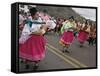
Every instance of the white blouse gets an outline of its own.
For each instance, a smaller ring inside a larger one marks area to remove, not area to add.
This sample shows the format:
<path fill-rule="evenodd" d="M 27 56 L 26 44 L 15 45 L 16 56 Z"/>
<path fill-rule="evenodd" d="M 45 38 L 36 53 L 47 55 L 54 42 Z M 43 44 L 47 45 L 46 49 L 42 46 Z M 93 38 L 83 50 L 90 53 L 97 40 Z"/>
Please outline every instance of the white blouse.
<path fill-rule="evenodd" d="M 42 25 L 40 24 L 32 24 L 31 29 L 30 27 L 30 32 L 35 32 L 39 30 Z"/>

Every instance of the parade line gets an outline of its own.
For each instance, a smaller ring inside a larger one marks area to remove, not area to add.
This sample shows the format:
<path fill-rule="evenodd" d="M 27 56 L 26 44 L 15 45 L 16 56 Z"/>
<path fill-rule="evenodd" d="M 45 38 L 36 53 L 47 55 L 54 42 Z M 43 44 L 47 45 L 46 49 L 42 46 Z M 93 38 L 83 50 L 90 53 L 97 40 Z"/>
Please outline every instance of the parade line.
<path fill-rule="evenodd" d="M 66 62 L 72 65 L 73 67 L 78 68 L 87 68 L 88 66 L 80 62 L 74 58 L 68 55 L 61 52 L 61 51 L 49 44 L 47 44 L 47 49 L 48 49 L 53 53 L 58 56 Z"/>

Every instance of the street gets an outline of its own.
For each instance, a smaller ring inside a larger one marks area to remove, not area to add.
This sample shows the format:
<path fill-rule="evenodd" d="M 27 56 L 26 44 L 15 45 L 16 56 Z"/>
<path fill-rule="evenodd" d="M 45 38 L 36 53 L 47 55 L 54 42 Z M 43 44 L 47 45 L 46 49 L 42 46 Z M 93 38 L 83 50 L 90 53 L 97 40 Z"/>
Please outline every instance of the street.
<path fill-rule="evenodd" d="M 62 69 L 66 69 L 81 68 L 85 68 L 96 67 L 96 46 L 89 46 L 87 42 L 85 43 L 83 47 L 80 48 L 79 45 L 79 43 L 76 38 L 74 40 L 72 44 L 68 50 L 70 53 L 64 53 L 62 52 L 63 48 L 62 47 L 59 43 L 59 40 L 60 36 L 55 33 L 51 32 L 50 32 L 45 35 L 45 36 L 47 40 L 46 53 L 46 55 L 44 59 L 39 63 L 39 67 L 38 67 L 37 71 L 48 70 L 53 70 Z M 19 71 L 25 71 L 23 72 L 27 71 L 31 71 L 35 72 L 31 69 L 33 69 L 32 64 L 33 63 L 28 63 L 30 64 L 30 68 L 29 69 L 25 69 L 25 65 L 24 63 L 20 63 L 19 61 Z"/>

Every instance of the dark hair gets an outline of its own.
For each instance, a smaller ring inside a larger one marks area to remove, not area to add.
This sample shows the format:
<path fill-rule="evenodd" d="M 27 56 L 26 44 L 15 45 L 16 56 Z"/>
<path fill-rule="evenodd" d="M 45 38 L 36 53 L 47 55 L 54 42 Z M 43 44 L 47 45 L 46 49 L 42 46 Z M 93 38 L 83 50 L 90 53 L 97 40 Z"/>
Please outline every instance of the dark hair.
<path fill-rule="evenodd" d="M 86 26 L 88 24 L 88 20 L 86 20 L 85 22 Z"/>
<path fill-rule="evenodd" d="M 74 21 L 74 16 L 70 16 L 69 19 L 73 19 Z"/>
<path fill-rule="evenodd" d="M 37 11 L 38 10 L 34 7 L 30 8 L 29 12 L 30 10 L 31 15 L 35 15 Z"/>
<path fill-rule="evenodd" d="M 46 8 L 45 10 L 44 8 L 43 12 L 46 13 L 48 13 Z"/>

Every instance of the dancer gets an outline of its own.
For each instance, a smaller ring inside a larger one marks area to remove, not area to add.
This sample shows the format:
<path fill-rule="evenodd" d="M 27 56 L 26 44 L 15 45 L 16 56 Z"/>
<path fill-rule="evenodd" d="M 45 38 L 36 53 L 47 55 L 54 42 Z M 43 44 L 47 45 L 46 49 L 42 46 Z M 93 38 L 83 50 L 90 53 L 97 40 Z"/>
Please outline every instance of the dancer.
<path fill-rule="evenodd" d="M 34 66 L 33 69 L 37 69 L 38 65 L 38 64 L 42 59 L 43 61 L 43 59 L 45 56 L 45 51 L 46 41 L 43 35 L 46 31 L 47 27 L 45 24 L 38 24 L 41 22 L 37 23 L 35 22 L 34 24 L 34 21 L 38 21 L 38 17 L 39 17 L 37 13 L 37 9 L 33 7 L 33 8 L 30 9 L 30 11 L 32 18 L 33 22 L 30 26 L 27 22 L 27 25 L 26 23 L 22 32 L 22 36 L 23 35 L 27 34 L 26 38 L 28 35 L 28 37 L 23 43 L 19 43 L 19 57 L 28 61 L 32 61 L 34 65 L 32 66 Z M 24 28 L 27 26 L 27 29 Z"/>
<path fill-rule="evenodd" d="M 61 29 L 61 34 L 62 34 L 59 42 L 63 47 L 63 52 L 68 52 L 69 53 L 68 49 L 71 44 L 72 44 L 74 37 L 74 33 L 73 32 L 75 28 L 75 25 L 74 18 L 75 17 L 71 16 L 68 21 L 69 22 L 64 23 Z"/>
<path fill-rule="evenodd" d="M 88 40 L 89 44 L 89 45 L 93 45 L 95 43 L 96 35 L 96 29 L 95 24 L 92 23 L 91 28 L 90 26 L 89 38 Z"/>
<path fill-rule="evenodd" d="M 80 47 L 83 47 L 84 42 L 88 39 L 89 34 L 90 30 L 90 26 L 88 21 L 86 20 L 85 24 L 83 23 L 81 28 L 78 34 L 77 40 L 79 41 L 80 45 Z"/>

